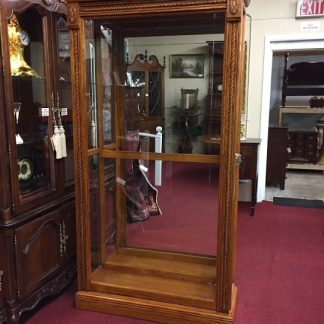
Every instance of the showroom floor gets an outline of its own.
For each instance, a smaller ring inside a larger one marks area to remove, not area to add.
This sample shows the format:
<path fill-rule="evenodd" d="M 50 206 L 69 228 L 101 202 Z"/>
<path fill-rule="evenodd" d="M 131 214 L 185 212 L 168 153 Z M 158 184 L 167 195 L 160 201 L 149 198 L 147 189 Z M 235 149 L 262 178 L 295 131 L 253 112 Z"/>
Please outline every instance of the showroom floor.
<path fill-rule="evenodd" d="M 284 197 L 304 199 L 313 199 L 324 200 L 324 171 L 293 170 L 287 170 L 286 175 L 285 189 L 280 191 L 279 187 L 271 186 L 266 186 L 265 200 L 273 201 L 273 197 Z"/>

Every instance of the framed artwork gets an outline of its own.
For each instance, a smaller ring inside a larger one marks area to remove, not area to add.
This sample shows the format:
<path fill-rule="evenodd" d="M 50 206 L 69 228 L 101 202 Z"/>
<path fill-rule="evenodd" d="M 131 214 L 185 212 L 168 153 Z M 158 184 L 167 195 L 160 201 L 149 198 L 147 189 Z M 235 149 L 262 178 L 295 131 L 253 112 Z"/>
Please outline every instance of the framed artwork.
<path fill-rule="evenodd" d="M 176 55 L 170 55 L 170 78 L 204 78 L 204 54 L 178 54 Z"/>

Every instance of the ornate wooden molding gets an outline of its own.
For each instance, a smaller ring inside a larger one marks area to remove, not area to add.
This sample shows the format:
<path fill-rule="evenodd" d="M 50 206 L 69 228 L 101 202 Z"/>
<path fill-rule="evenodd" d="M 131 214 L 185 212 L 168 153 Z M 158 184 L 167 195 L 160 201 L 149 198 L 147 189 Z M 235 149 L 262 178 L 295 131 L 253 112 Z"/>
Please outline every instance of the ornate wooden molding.
<path fill-rule="evenodd" d="M 10 19 L 10 18 L 13 13 L 13 12 L 18 13 L 24 12 L 26 10 L 30 7 L 37 5 L 44 8 L 49 11 L 52 12 L 56 12 L 61 13 L 66 15 L 67 11 L 66 0 L 31 0 L 29 1 L 18 1 L 7 3 L 6 2 L 4 7 L 7 12 L 6 13 L 7 18 Z"/>
<path fill-rule="evenodd" d="M 33 296 L 25 302 L 22 306 L 14 309 L 11 314 L 11 319 L 16 319 L 18 324 L 19 318 L 23 312 L 33 310 L 41 301 L 47 297 L 57 295 L 71 282 L 75 275 L 76 269 L 74 262 L 72 265 L 60 272 L 58 274 L 54 279 L 50 281 L 45 285 L 42 286 L 36 293 L 36 298 Z M 1 316 L 0 319 L 1 321 Z"/>
<path fill-rule="evenodd" d="M 50 11 L 58 11 L 60 5 L 62 4 L 66 4 L 66 1 L 64 0 L 42 0 L 42 1 L 46 8 Z"/>
<path fill-rule="evenodd" d="M 237 98 L 239 95 L 237 77 L 238 79 L 239 66 L 238 62 L 239 58 L 240 32 L 240 21 L 228 24 L 228 33 L 225 48 L 229 49 L 226 54 L 229 70 L 227 74 L 230 76 L 226 83 L 226 88 L 223 94 L 227 98 L 222 102 L 227 102 L 223 122 L 222 134 L 221 139 L 227 143 L 221 145 L 227 149 L 223 152 L 221 163 L 222 167 L 220 174 L 220 184 L 223 188 L 224 198 L 221 208 L 221 216 L 219 227 L 219 240 L 224 244 L 218 244 L 217 261 L 218 259 L 217 270 L 217 296 L 216 300 L 217 304 L 217 311 L 227 313 L 231 308 L 231 291 L 233 271 L 232 256 L 235 249 L 235 234 L 233 230 L 233 193 L 232 189 L 235 185 L 236 178 L 234 177 L 235 171 L 235 158 L 236 148 L 234 144 L 237 136 L 234 129 L 236 125 L 236 120 L 238 115 L 236 106 Z"/>
<path fill-rule="evenodd" d="M 74 79 L 73 94 L 73 120 L 81 121 L 81 106 L 80 99 L 81 95 L 80 88 L 80 71 L 81 67 L 80 65 L 79 48 L 80 44 L 79 33 L 77 29 L 73 29 L 71 34 L 72 48 L 71 55 L 73 56 L 72 74 Z M 75 182 L 76 202 L 76 215 L 79 216 L 85 211 L 85 204 L 86 199 L 84 191 L 83 174 L 82 166 L 84 165 L 82 150 L 82 145 L 79 140 L 74 142 L 74 153 L 75 165 L 79 166 L 76 170 Z M 85 256 L 86 226 L 85 220 L 83 217 L 79 217 L 76 230 L 78 239 L 77 242 L 77 250 L 79 255 L 78 266 L 78 282 L 81 283 L 81 287 L 84 287 L 86 283 L 86 254 Z M 81 129 L 81 122 L 79 122 L 74 125 L 74 138 L 80 139 L 82 134 Z"/>
<path fill-rule="evenodd" d="M 73 4 L 68 7 L 68 21 L 69 27 L 74 29 L 79 28 L 78 25 L 78 16 L 79 8 L 78 6 Z"/>
<path fill-rule="evenodd" d="M 91 13 L 92 15 L 96 15 L 97 10 L 99 14 L 103 10 L 119 11 L 122 12 L 130 10 L 134 10 L 138 9 L 142 10 L 146 9 L 150 11 L 150 10 L 155 9 L 155 10 L 159 9 L 163 10 L 169 8 L 178 9 L 178 8 L 183 10 L 184 6 L 188 9 L 193 6 L 197 11 L 197 8 L 201 9 L 205 8 L 209 8 L 211 9 L 216 7 L 221 8 L 225 8 L 227 1 L 225 0 L 192 0 L 188 1 L 182 0 L 172 0 L 170 1 L 158 1 L 154 2 L 150 1 L 141 1 L 129 2 L 120 4 L 120 3 L 115 1 L 107 2 L 103 5 L 84 7 L 80 7 L 80 14 L 86 14 Z"/>
<path fill-rule="evenodd" d="M 243 8 L 243 0 L 230 0 L 229 3 L 227 10 L 227 20 L 240 20 L 242 16 Z"/>

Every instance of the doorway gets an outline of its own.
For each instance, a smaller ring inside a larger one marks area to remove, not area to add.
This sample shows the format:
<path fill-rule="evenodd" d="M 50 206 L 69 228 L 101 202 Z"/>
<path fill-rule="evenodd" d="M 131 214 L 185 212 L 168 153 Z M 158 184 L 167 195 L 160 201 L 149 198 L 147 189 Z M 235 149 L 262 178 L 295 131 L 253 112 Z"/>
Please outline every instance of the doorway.
<path fill-rule="evenodd" d="M 316 35 L 291 35 L 267 36 L 265 40 L 264 66 L 263 77 L 262 101 L 261 116 L 261 129 L 260 136 L 262 140 L 260 145 L 259 158 L 259 164 L 258 169 L 259 173 L 258 190 L 258 201 L 263 201 L 266 197 L 266 170 L 267 156 L 268 130 L 270 113 L 271 83 L 273 64 L 273 58 L 275 53 L 281 51 L 308 51 L 324 49 L 324 34 L 318 34 Z"/>

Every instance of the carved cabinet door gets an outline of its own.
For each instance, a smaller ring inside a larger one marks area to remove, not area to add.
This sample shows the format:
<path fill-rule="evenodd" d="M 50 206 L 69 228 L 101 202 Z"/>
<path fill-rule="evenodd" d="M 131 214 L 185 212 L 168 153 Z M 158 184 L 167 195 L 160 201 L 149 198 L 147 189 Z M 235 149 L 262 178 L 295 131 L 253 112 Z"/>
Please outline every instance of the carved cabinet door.
<path fill-rule="evenodd" d="M 46 279 L 60 267 L 62 255 L 61 254 L 60 238 L 61 214 L 61 210 L 57 210 L 16 229 L 15 234 L 15 252 L 17 272 L 17 290 L 18 298 L 23 298 L 34 291 L 41 286 L 45 279 Z"/>

